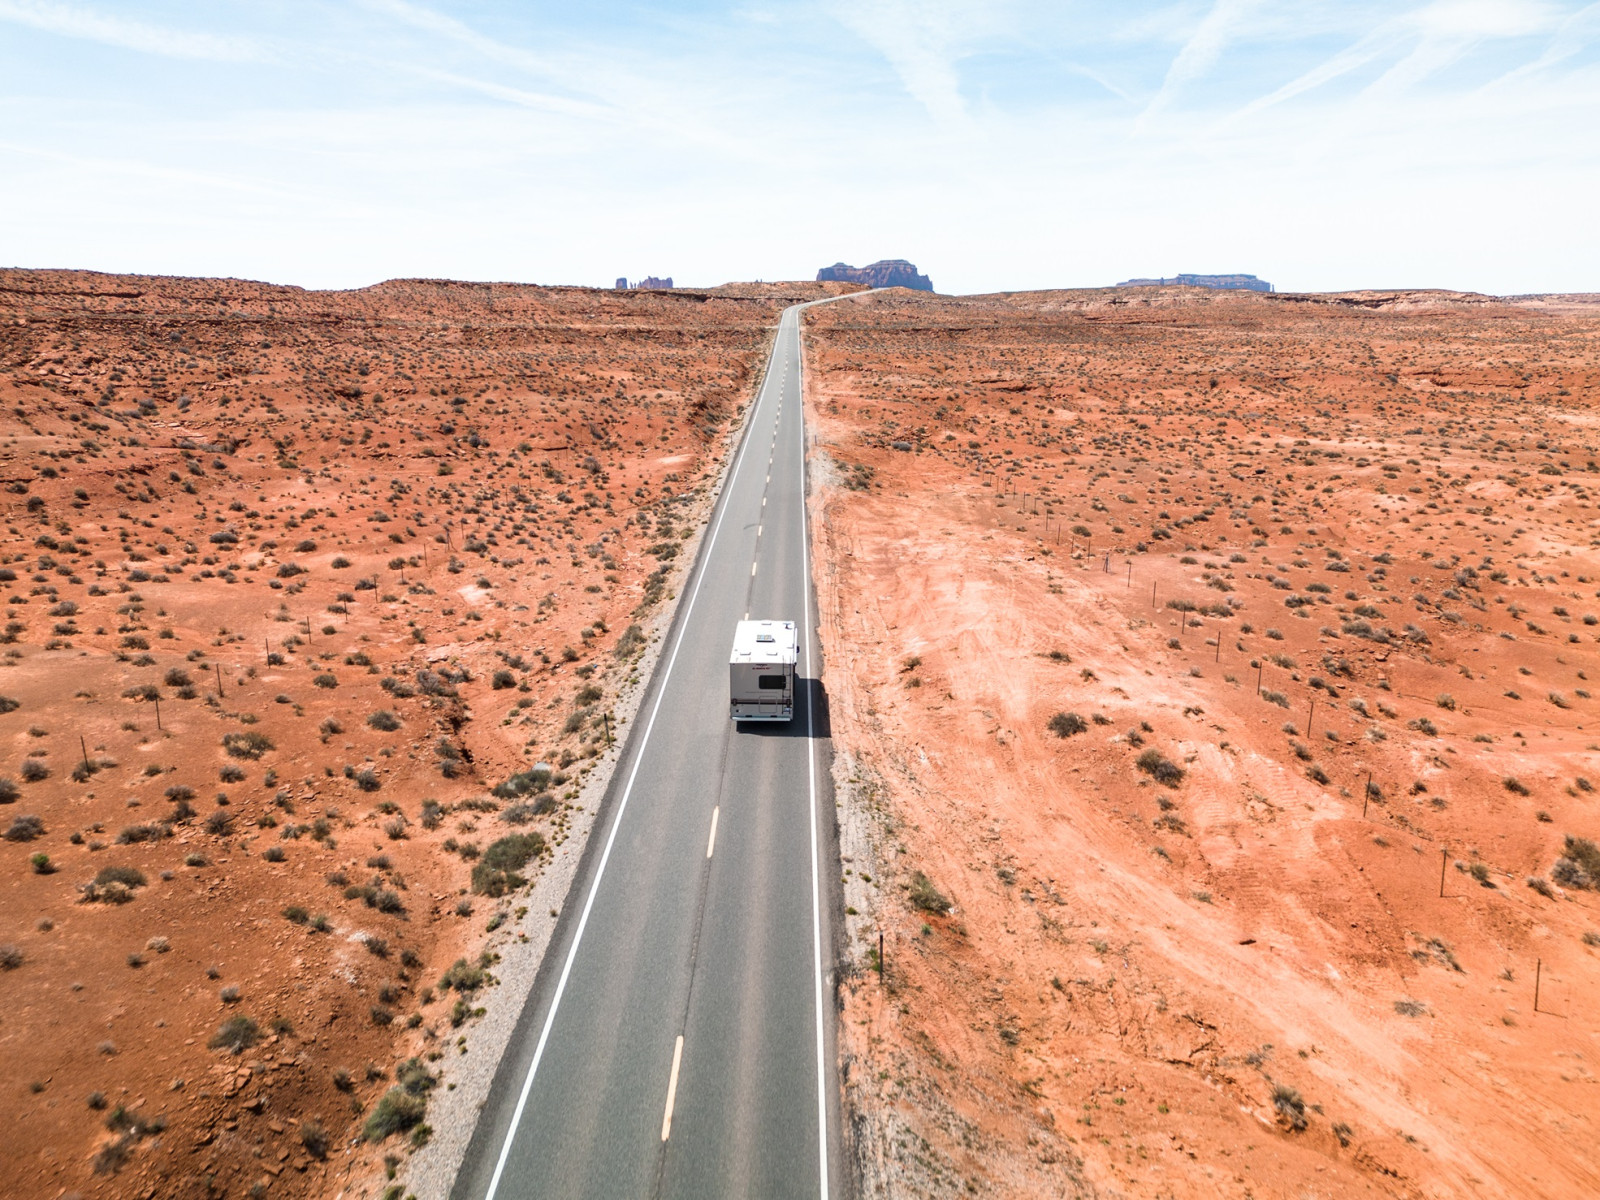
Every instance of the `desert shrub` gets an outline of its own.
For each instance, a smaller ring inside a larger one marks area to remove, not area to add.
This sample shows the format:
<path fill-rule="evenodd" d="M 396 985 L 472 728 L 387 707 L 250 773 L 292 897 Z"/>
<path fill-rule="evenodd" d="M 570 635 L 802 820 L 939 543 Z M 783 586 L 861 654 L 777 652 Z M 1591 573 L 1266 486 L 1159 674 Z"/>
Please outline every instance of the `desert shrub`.
<path fill-rule="evenodd" d="M 122 828 L 116 839 L 116 844 L 123 845 L 159 841 L 171 835 L 171 828 L 163 824 L 140 824 Z"/>
<path fill-rule="evenodd" d="M 26 758 L 18 771 L 25 782 L 37 782 L 48 778 L 50 773 L 48 765 L 38 758 Z"/>
<path fill-rule="evenodd" d="M 366 718 L 366 722 L 371 729 L 386 732 L 398 730 L 401 726 L 401 721 L 392 711 L 381 709 L 372 713 Z"/>
<path fill-rule="evenodd" d="M 379 790 L 382 786 L 380 778 L 372 768 L 363 768 L 353 773 L 352 778 L 360 790 L 367 792 L 373 792 Z"/>
<path fill-rule="evenodd" d="M 644 644 L 645 640 L 641 627 L 637 624 L 630 624 L 619 637 L 614 650 L 615 655 L 619 660 L 629 657 Z"/>
<path fill-rule="evenodd" d="M 167 686 L 176 688 L 192 686 L 192 680 L 187 671 L 182 668 L 176 666 L 169 669 L 163 677 L 163 683 Z"/>
<path fill-rule="evenodd" d="M 1564 839 L 1563 853 L 1551 869 L 1551 878 L 1560 886 L 1580 890 L 1586 890 L 1600 887 L 1600 849 L 1592 840 L 1569 835 Z"/>
<path fill-rule="evenodd" d="M 7 714 L 14 711 L 20 707 L 20 702 L 13 698 L 8 696 L 0 695 L 0 714 Z"/>
<path fill-rule="evenodd" d="M 46 831 L 42 820 L 39 816 L 30 814 L 15 818 L 3 834 L 5 840 L 15 842 L 27 842 L 43 835 Z"/>
<path fill-rule="evenodd" d="M 454 990 L 464 993 L 474 991 L 489 982 L 491 978 L 484 962 L 472 965 L 464 958 L 459 958 L 442 976 L 438 985 L 440 991 Z"/>
<path fill-rule="evenodd" d="M 397 1084 L 386 1092 L 363 1126 L 363 1134 L 368 1141 L 377 1142 L 397 1132 L 402 1132 L 419 1125 L 426 1111 L 427 1094 L 437 1082 L 420 1060 L 413 1058 L 401 1063 L 396 1072 Z"/>
<path fill-rule="evenodd" d="M 542 835 L 536 832 L 525 834 L 513 834 L 492 843 L 472 869 L 471 883 L 473 892 L 498 898 L 524 885 L 528 881 L 519 873 L 529 860 L 544 852 L 545 841 Z"/>
<path fill-rule="evenodd" d="M 1302 1131 L 1308 1126 L 1303 1099 L 1296 1090 L 1285 1085 L 1274 1084 L 1272 1098 L 1274 1108 L 1278 1115 L 1292 1131 Z"/>
<path fill-rule="evenodd" d="M 233 757 L 249 760 L 258 760 L 267 752 L 275 749 L 275 744 L 265 734 L 253 730 L 225 733 L 221 743 L 227 754 Z"/>
<path fill-rule="evenodd" d="M 540 792 L 549 784 L 551 777 L 550 771 L 542 767 L 535 767 L 514 774 L 493 789 L 493 795 L 502 799 L 512 799 Z"/>
<path fill-rule="evenodd" d="M 418 669 L 416 674 L 417 686 L 424 694 L 432 696 L 454 696 L 456 692 L 444 675 L 429 669 Z"/>
<path fill-rule="evenodd" d="M 230 831 L 233 815 L 221 809 L 217 809 L 210 814 L 204 823 L 204 831 L 217 836 L 224 836 Z"/>
<path fill-rule="evenodd" d="M 1401 999 L 1394 1002 L 1394 1010 L 1400 1015 L 1411 1017 L 1420 1017 L 1426 1013 L 1426 1007 L 1422 1002 L 1409 999 Z"/>
<path fill-rule="evenodd" d="M 948 914 L 953 906 L 953 902 L 939 890 L 925 873 L 918 871 L 913 874 L 909 892 L 909 900 L 913 907 L 919 910 L 942 915 Z"/>
<path fill-rule="evenodd" d="M 419 820 L 425 830 L 434 830 L 442 823 L 444 811 L 440 804 L 433 800 L 425 800 L 422 805 Z"/>
<path fill-rule="evenodd" d="M 19 968 L 24 963 L 24 954 L 20 948 L 12 944 L 0 945 L 0 969 L 7 970 L 13 970 Z"/>
<path fill-rule="evenodd" d="M 15 803 L 20 797 L 20 790 L 14 780 L 4 777 L 0 777 L 0 804 L 6 804 Z"/>
<path fill-rule="evenodd" d="M 276 863 L 285 861 L 286 853 L 281 846 L 274 845 L 266 848 L 262 853 L 262 857 L 265 861 Z"/>
<path fill-rule="evenodd" d="M 506 669 L 496 669 L 491 676 L 491 685 L 494 690 L 504 690 L 516 687 L 517 681 L 513 672 Z"/>
<path fill-rule="evenodd" d="M 108 867 L 101 870 L 90 884 L 84 885 L 81 890 L 83 901 L 122 904 L 131 901 L 135 896 L 135 889 L 144 885 L 146 881 L 142 873 L 133 867 Z"/>
<path fill-rule="evenodd" d="M 244 770 L 239 766 L 232 764 L 226 764 L 219 769 L 219 777 L 222 782 L 233 783 L 243 781 L 246 777 Z M 190 797 L 194 795 L 191 790 Z"/>
<path fill-rule="evenodd" d="M 363 1126 L 363 1135 L 368 1141 L 375 1142 L 382 1141 L 393 1133 L 402 1132 L 420 1124 L 426 1112 L 427 1101 L 425 1096 L 415 1094 L 401 1087 L 392 1087 L 382 1098 Z"/>
<path fill-rule="evenodd" d="M 260 1030 L 256 1022 L 248 1016 L 241 1014 L 226 1020 L 207 1044 L 211 1049 L 224 1049 L 236 1055 L 256 1045 L 260 1038 Z"/>
<path fill-rule="evenodd" d="M 334 689 L 338 687 L 338 680 L 333 674 L 326 672 L 317 674 L 313 679 L 313 683 L 316 687 L 324 689 Z"/>
<path fill-rule="evenodd" d="M 1530 794 L 1529 789 L 1517 778 L 1513 776 L 1507 776 L 1502 780 L 1502 784 L 1506 791 L 1518 795 L 1526 796 Z"/>
<path fill-rule="evenodd" d="M 1590 839 L 1567 835 L 1564 840 L 1564 856 L 1579 863 L 1591 877 L 1600 879 L 1600 848 Z"/>
<path fill-rule="evenodd" d="M 1153 747 L 1142 752 L 1136 760 L 1135 764 L 1137 768 L 1166 786 L 1175 787 L 1183 780 L 1185 773 L 1183 769 L 1168 759 Z"/>
<path fill-rule="evenodd" d="M 302 1146 L 311 1157 L 318 1159 L 325 1158 L 330 1145 L 330 1137 L 321 1124 L 314 1119 L 308 1119 L 300 1124 L 299 1135 Z"/>
<path fill-rule="evenodd" d="M 1078 714 L 1069 712 L 1058 712 L 1051 717 L 1048 723 L 1048 727 L 1058 738 L 1064 738 L 1085 732 L 1088 728 L 1087 722 Z"/>
<path fill-rule="evenodd" d="M 1283 693 L 1271 690 L 1263 690 L 1261 694 L 1262 699 L 1287 710 L 1290 706 L 1288 698 Z"/>

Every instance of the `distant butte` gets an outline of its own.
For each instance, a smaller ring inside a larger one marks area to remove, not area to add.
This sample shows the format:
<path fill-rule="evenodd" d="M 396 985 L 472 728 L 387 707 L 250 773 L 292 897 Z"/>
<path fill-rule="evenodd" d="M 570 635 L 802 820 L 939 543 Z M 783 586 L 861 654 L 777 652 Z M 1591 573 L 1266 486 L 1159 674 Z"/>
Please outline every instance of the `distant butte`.
<path fill-rule="evenodd" d="M 661 278 L 650 276 L 642 280 L 631 283 L 624 277 L 618 277 L 615 284 L 615 290 L 671 290 L 674 286 L 672 277 Z"/>
<path fill-rule="evenodd" d="M 1181 273 L 1172 278 L 1135 278 L 1120 282 L 1115 286 L 1122 287 L 1175 285 L 1180 286 L 1192 286 L 1228 290 L 1244 290 L 1262 292 L 1275 292 L 1273 285 L 1250 274 L 1201 275 Z"/>
<path fill-rule="evenodd" d="M 934 290 L 929 277 L 918 273 L 915 265 L 905 260 L 880 260 L 862 268 L 855 268 L 842 262 L 820 269 L 816 277 L 818 282 L 848 282 L 864 284 L 876 288 L 899 287 L 930 292 Z"/>

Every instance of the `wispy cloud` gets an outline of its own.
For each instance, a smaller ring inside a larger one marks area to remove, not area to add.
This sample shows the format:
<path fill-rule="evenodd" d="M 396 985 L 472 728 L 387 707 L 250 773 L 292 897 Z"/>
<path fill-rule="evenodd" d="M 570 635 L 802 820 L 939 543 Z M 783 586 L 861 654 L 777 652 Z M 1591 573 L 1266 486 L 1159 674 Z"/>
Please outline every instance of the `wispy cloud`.
<path fill-rule="evenodd" d="M 609 115 L 610 110 L 603 105 L 546 94 L 461 74 L 428 67 L 405 64 L 396 64 L 419 76 L 495 98 L 522 107 L 573 116 L 592 118 L 602 118 Z"/>
<path fill-rule="evenodd" d="M 949 125 L 966 124 L 969 112 L 961 91 L 958 63 L 962 43 L 980 17 L 974 7 L 945 0 L 851 0 L 831 6 L 836 18 L 881 53 L 895 71 L 906 91 L 937 121 Z"/>
<path fill-rule="evenodd" d="M 1261 0 L 1216 0 L 1169 66 L 1161 88 L 1145 110 L 1146 118 L 1170 106 L 1185 87 L 1209 74 L 1254 10 L 1259 7 Z"/>
<path fill-rule="evenodd" d="M 1566 43 L 1560 56 L 1569 56 L 1583 47 L 1580 38 L 1585 26 L 1576 17 L 1564 20 L 1562 14 L 1547 4 L 1522 0 L 1440 0 L 1387 18 L 1351 44 L 1304 73 L 1244 106 L 1234 117 L 1243 118 L 1305 94 L 1382 61 L 1393 60 L 1361 93 L 1367 99 L 1390 97 L 1409 90 L 1456 63 L 1483 43 L 1557 33 Z M 1542 58 L 1557 62 L 1549 50 Z M 1600 5 L 1591 5 L 1584 13 L 1600 9 Z"/>
<path fill-rule="evenodd" d="M 407 0 L 358 0 L 363 8 L 424 32 L 444 37 L 486 58 L 544 76 L 556 73 L 555 61 L 523 48 L 507 44 L 482 34 L 460 20 Z"/>
<path fill-rule="evenodd" d="M 170 28 L 103 14 L 79 6 L 55 3 L 50 0 L 0 0 L 0 19 L 56 35 L 92 41 L 134 51 L 182 59 L 228 62 L 264 61 L 271 57 L 262 47 L 246 39 Z"/>
<path fill-rule="evenodd" d="M 676 86 L 686 72 L 662 69 L 658 59 L 639 62 L 632 53 L 596 54 L 590 45 L 536 51 L 486 35 L 459 20 L 411 0 L 358 0 L 362 8 L 401 25 L 447 40 L 487 67 L 509 68 L 512 78 L 534 79 L 545 86 L 535 89 L 477 73 L 469 67 L 451 71 L 415 57 L 392 64 L 396 69 L 514 105 L 651 133 L 666 142 L 699 146 L 749 160 L 776 159 L 782 153 L 770 147 L 769 140 L 731 135 L 716 113 L 717 91 L 704 84 L 691 88 Z"/>
<path fill-rule="evenodd" d="M 1562 19 L 1556 27 L 1545 50 L 1535 59 L 1516 68 L 1489 85 L 1491 87 L 1507 84 L 1549 69 L 1577 55 L 1600 39 L 1600 2 L 1595 2 Z"/>

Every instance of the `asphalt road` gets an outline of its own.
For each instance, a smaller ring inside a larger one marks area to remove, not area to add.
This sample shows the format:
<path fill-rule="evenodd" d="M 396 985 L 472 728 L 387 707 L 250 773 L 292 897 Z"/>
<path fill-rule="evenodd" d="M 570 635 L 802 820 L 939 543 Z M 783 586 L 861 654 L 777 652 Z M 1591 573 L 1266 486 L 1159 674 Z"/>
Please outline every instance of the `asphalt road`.
<path fill-rule="evenodd" d="M 830 919 L 838 862 L 806 525 L 797 306 L 784 312 L 767 373 L 656 670 L 629 736 L 554 938 L 502 1062 L 452 1193 L 452 1199 L 842 1196 Z M 802 635 L 793 722 L 735 726 L 728 718 L 728 662 L 735 622 L 746 617 L 796 620 Z"/>

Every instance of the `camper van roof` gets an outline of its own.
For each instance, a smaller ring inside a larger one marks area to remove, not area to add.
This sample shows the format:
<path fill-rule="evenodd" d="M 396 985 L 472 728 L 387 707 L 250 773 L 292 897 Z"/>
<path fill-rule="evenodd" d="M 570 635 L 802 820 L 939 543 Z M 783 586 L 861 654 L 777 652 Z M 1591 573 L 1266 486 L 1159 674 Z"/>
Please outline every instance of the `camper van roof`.
<path fill-rule="evenodd" d="M 795 622 L 774 620 L 753 620 L 737 622 L 730 663 L 773 664 L 795 664 L 798 657 L 798 636 Z"/>

